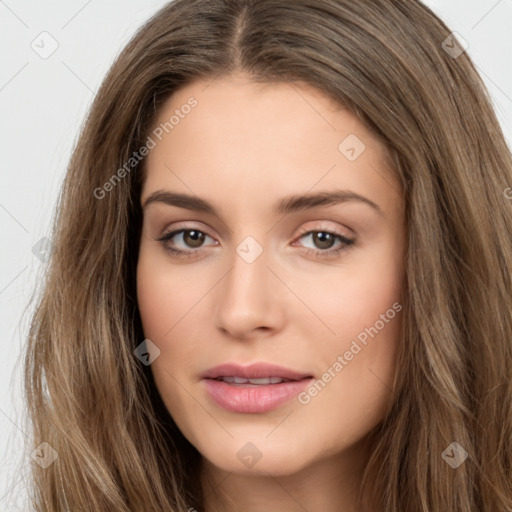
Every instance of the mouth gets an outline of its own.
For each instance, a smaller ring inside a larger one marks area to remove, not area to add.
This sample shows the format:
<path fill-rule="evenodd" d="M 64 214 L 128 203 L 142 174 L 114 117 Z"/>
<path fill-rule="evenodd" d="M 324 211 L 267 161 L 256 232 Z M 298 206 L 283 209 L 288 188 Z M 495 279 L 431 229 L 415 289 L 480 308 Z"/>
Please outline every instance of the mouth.
<path fill-rule="evenodd" d="M 278 377 L 256 378 L 249 379 L 247 378 L 235 376 L 225 376 L 216 378 L 215 380 L 223 382 L 237 386 L 256 387 L 264 385 L 272 385 L 279 384 L 285 382 L 292 382 L 292 380 L 282 378 Z"/>
<path fill-rule="evenodd" d="M 314 380 L 312 375 L 295 371 L 284 367 L 262 363 L 245 366 L 229 363 L 210 369 L 201 376 L 209 399 L 216 405 L 230 412 L 247 414 L 264 413 L 277 408 L 288 402 L 308 386 Z"/>

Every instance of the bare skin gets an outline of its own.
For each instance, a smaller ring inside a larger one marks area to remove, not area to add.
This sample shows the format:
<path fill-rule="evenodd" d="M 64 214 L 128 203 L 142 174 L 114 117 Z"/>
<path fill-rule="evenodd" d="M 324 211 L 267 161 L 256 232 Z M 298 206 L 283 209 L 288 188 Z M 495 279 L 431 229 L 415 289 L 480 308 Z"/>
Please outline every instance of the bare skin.
<path fill-rule="evenodd" d="M 369 432 L 382 420 L 390 404 L 400 330 L 405 238 L 403 203 L 397 183 L 388 165 L 386 150 L 357 117 L 307 84 L 288 83 L 258 84 L 239 74 L 208 81 L 194 82 L 177 91 L 162 108 L 155 126 L 168 120 L 180 108 L 180 121 L 149 152 L 141 199 L 145 215 L 137 270 L 137 295 L 145 336 L 161 350 L 151 367 L 159 393 L 181 431 L 204 457 L 205 469 L 200 478 L 206 493 L 206 512 L 278 510 L 282 512 L 355 512 L 355 494 L 368 453 L 364 443 Z M 256 362 L 273 363 L 312 376 L 318 385 L 267 412 L 239 413 L 220 406 L 208 395 L 202 373 L 224 362 L 236 362 L 243 366 Z M 361 197 L 279 213 L 274 206 L 285 197 L 336 191 L 345 190 Z M 207 200 L 216 212 L 206 212 L 146 199 L 161 189 Z M 192 110 L 181 108 L 191 96 L 198 102 Z M 180 229 L 184 230 L 163 243 L 157 239 Z M 183 256 L 167 252 L 165 246 L 186 252 Z M 221 508 L 210 491 L 212 485 L 220 496 Z"/>

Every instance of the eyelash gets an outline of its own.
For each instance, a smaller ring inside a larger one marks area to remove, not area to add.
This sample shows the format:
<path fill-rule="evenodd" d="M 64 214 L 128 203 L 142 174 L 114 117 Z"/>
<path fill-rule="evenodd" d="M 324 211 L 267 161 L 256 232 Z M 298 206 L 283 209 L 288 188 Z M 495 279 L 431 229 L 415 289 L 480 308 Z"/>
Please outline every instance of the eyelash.
<path fill-rule="evenodd" d="M 348 238 L 340 233 L 324 229 L 319 229 L 315 230 L 309 230 L 299 235 L 298 239 L 317 233 L 329 234 L 343 243 L 336 249 L 327 249 L 323 250 L 319 249 L 306 249 L 306 253 L 311 256 L 322 258 L 332 258 L 337 256 L 354 244 L 356 240 Z M 157 239 L 166 251 L 172 255 L 182 258 L 187 258 L 197 256 L 205 249 L 201 247 L 197 249 L 186 250 L 176 249 L 175 247 L 169 246 L 167 242 L 177 235 L 185 232 L 194 231 L 210 236 L 203 231 L 193 228 L 182 228 L 168 233 Z"/>

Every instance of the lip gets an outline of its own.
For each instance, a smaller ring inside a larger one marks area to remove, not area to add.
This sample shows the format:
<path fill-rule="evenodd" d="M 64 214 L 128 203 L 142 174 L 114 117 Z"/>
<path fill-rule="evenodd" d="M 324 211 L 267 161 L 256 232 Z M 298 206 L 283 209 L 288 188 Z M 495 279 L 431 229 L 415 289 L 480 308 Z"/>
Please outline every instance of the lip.
<path fill-rule="evenodd" d="M 245 366 L 235 363 L 225 363 L 207 370 L 200 376 L 204 379 L 215 379 L 220 377 L 235 376 L 247 378 L 252 378 L 279 377 L 288 380 L 300 380 L 313 376 L 310 374 L 303 373 L 270 363 L 255 363 Z"/>
<path fill-rule="evenodd" d="M 202 376 L 202 381 L 211 400 L 219 406 L 231 412 L 244 413 L 263 413 L 275 409 L 292 399 L 309 385 L 313 379 L 312 375 L 299 372 L 273 364 L 265 363 L 257 363 L 245 366 L 234 363 L 226 363 L 207 370 Z M 272 377 L 279 377 L 286 380 L 286 382 L 271 384 L 256 385 L 248 383 L 244 384 L 231 384 L 216 379 L 220 377 L 236 377 L 251 379 L 256 379 Z"/>

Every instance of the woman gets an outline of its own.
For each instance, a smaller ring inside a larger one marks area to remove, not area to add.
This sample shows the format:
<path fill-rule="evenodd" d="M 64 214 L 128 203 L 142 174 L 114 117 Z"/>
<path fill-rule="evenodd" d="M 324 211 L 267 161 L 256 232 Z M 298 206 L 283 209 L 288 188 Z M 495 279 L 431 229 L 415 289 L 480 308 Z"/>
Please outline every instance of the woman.
<path fill-rule="evenodd" d="M 26 362 L 26 389 L 41 460 L 34 462 L 34 502 L 37 510 L 296 511 L 512 511 L 512 285 L 512 209 L 506 193 L 512 182 L 512 159 L 483 85 L 464 49 L 440 20 L 420 2 L 301 0 L 291 4 L 282 0 L 177 0 L 161 10 L 140 30 L 118 58 L 97 95 L 69 166 L 55 223 L 54 250 L 41 301 L 32 323 Z"/>

